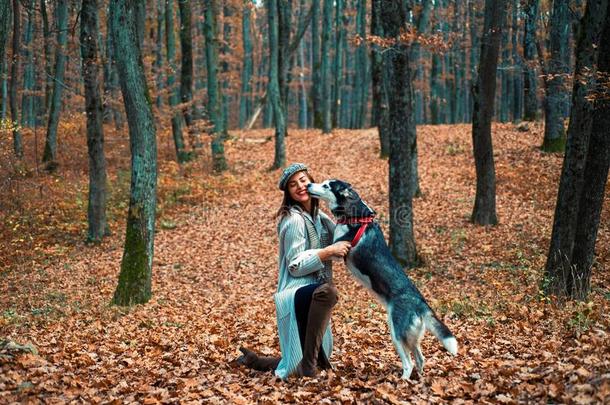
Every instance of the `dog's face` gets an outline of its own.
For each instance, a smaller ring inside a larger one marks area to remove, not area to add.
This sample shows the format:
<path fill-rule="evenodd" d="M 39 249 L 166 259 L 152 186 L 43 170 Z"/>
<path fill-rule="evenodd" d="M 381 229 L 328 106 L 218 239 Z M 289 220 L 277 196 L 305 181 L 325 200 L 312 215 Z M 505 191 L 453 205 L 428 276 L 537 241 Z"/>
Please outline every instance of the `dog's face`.
<path fill-rule="evenodd" d="M 374 211 L 369 208 L 361 199 L 357 192 L 353 190 L 350 184 L 340 180 L 333 179 L 318 183 L 310 183 L 307 188 L 309 194 L 313 197 L 318 198 L 327 202 L 332 213 L 337 217 L 355 217 L 373 215 Z"/>

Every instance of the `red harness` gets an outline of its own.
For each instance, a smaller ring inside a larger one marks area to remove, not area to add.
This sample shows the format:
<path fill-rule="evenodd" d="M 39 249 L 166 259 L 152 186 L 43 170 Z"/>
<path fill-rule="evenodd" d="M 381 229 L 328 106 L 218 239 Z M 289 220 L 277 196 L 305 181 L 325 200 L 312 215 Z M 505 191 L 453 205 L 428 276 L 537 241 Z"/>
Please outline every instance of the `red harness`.
<path fill-rule="evenodd" d="M 374 221 L 374 216 L 364 217 L 345 218 L 337 220 L 337 224 L 359 224 L 361 225 L 356 234 L 354 238 L 351 242 L 351 247 L 355 247 L 363 235 L 368 225 Z"/>

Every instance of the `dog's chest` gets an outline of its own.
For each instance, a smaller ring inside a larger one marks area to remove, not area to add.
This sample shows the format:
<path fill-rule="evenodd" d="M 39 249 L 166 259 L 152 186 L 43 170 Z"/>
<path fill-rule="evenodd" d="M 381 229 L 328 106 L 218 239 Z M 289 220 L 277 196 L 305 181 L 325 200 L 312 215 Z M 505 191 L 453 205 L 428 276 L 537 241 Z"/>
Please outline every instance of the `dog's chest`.
<path fill-rule="evenodd" d="M 365 274 L 359 269 L 357 265 L 353 259 L 353 255 L 351 251 L 347 256 L 345 263 L 347 267 L 350 271 L 360 282 L 362 284 L 370 290 L 373 291 L 371 280 L 369 276 Z M 334 241 L 342 240 L 346 236 L 349 231 L 348 225 L 338 224 L 335 229 L 334 234 Z M 366 235 L 357 243 L 360 245 L 366 243 Z M 352 250 L 356 249 L 356 247 L 352 247 Z"/>

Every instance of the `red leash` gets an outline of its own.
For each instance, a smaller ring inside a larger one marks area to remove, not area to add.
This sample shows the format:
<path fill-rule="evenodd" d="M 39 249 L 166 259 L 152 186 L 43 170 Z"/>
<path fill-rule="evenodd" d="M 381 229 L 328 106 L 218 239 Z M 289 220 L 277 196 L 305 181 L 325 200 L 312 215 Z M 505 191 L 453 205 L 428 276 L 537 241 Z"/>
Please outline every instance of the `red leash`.
<path fill-rule="evenodd" d="M 359 224 L 361 225 L 356 234 L 354 238 L 351 242 L 351 247 L 355 247 L 363 235 L 368 225 L 374 221 L 374 216 L 364 217 L 345 218 L 337 220 L 337 224 Z"/>

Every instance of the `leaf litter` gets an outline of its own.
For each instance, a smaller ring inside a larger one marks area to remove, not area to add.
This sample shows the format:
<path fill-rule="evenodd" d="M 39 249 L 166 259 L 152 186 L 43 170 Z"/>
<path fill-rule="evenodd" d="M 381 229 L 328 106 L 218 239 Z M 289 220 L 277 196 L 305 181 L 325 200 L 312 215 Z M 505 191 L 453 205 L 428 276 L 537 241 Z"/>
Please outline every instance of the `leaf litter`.
<path fill-rule="evenodd" d="M 32 222 L 2 233 L 2 238 L 25 239 L 17 258 L 7 244 L 1 251 L 6 264 L 0 276 L 0 402 L 182 403 L 403 403 L 544 402 L 597 403 L 610 401 L 610 363 L 608 266 L 610 254 L 609 207 L 606 198 L 597 244 L 597 262 L 593 270 L 592 293 L 587 303 L 557 304 L 540 290 L 562 160 L 561 156 L 540 153 L 542 126 L 532 124 L 530 132 L 520 132 L 511 124 L 494 124 L 494 138 L 499 226 L 477 227 L 468 222 L 476 190 L 469 125 L 418 126 L 419 171 L 422 196 L 414 200 L 414 225 L 417 247 L 425 265 L 407 272 L 459 340 L 460 354 L 453 359 L 429 333 L 422 343 L 427 362 L 423 377 L 412 381 L 401 381 L 400 363 L 390 339 L 383 308 L 348 273 L 342 263 L 335 266 L 335 280 L 341 296 L 332 318 L 335 341 L 332 371 L 324 371 L 316 378 L 278 380 L 270 373 L 261 373 L 234 366 L 240 344 L 270 355 L 279 354 L 273 299 L 277 276 L 277 241 L 274 214 L 282 197 L 276 186 L 279 170 L 270 171 L 274 150 L 272 130 L 234 131 L 225 146 L 231 169 L 222 175 L 211 175 L 208 155 L 180 168 L 172 159 L 167 130 L 159 134 L 159 205 L 153 274 L 153 297 L 149 303 L 128 309 L 109 306 L 117 279 L 124 235 L 125 181 L 129 159 L 125 136 L 111 132 L 116 148 L 109 150 L 111 188 L 124 190 L 109 209 L 112 236 L 99 245 L 83 245 L 85 207 L 72 197 L 86 193 L 86 171 L 66 165 L 52 188 L 48 175 L 36 175 L 26 181 L 40 185 L 61 210 L 44 214 L 35 197 L 24 198 L 19 215 L 1 214 L 15 223 L 25 214 Z M 388 236 L 387 161 L 380 159 L 376 129 L 338 130 L 327 136 L 315 130 L 291 130 L 287 139 L 288 160 L 308 163 L 316 180 L 339 178 L 349 181 L 378 214 L 378 220 Z M 85 158 L 83 141 L 67 135 L 63 148 Z"/>

